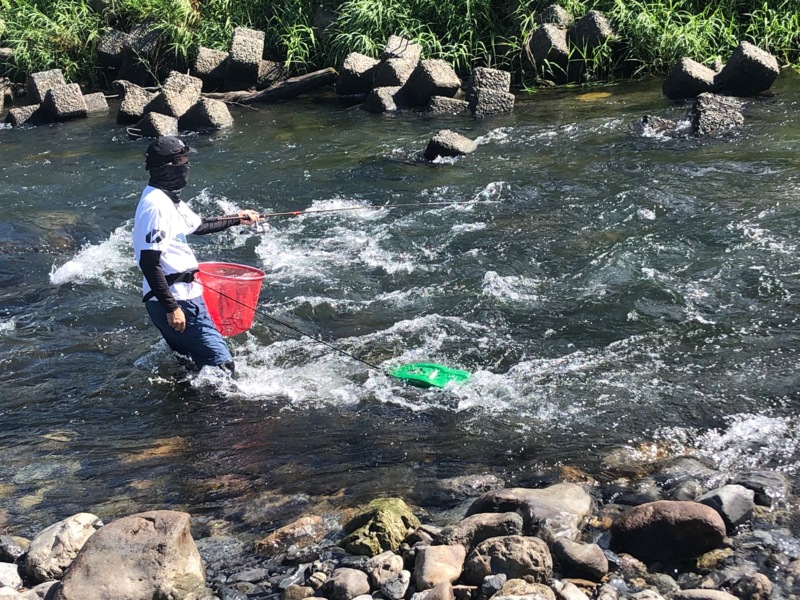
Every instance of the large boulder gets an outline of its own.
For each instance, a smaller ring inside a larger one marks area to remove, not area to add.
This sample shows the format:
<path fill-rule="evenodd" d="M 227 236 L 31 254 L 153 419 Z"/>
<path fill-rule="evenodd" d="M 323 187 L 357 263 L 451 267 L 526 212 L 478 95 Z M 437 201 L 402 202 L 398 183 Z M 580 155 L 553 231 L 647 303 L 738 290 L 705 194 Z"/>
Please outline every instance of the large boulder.
<path fill-rule="evenodd" d="M 695 97 L 702 93 L 713 92 L 715 88 L 715 81 L 716 73 L 711 69 L 691 59 L 684 57 L 675 64 L 668 74 L 662 86 L 663 93 L 669 100 L 675 100 Z"/>
<path fill-rule="evenodd" d="M 491 89 L 478 88 L 473 95 L 469 102 L 469 109 L 473 116 L 481 118 L 497 114 L 509 113 L 513 112 L 515 101 L 515 96 L 508 92 L 498 91 Z"/>
<path fill-rule="evenodd" d="M 467 113 L 470 104 L 467 101 L 449 97 L 434 96 L 430 100 L 427 106 L 427 112 L 438 115 L 449 114 L 460 114 Z"/>
<path fill-rule="evenodd" d="M 770 88 L 780 72 L 777 60 L 774 56 L 748 42 L 741 42 L 726 62 L 720 73 L 716 77 L 716 83 L 723 94 L 727 95 L 744 97 L 755 95 Z"/>
<path fill-rule="evenodd" d="M 574 21 L 570 13 L 560 5 L 556 4 L 551 4 L 544 8 L 541 12 L 537 14 L 535 20 L 538 25 L 547 24 L 552 24 L 563 29 L 567 29 L 572 25 Z"/>
<path fill-rule="evenodd" d="M 375 556 L 386 551 L 397 552 L 401 543 L 405 540 L 409 530 L 420 526 L 419 520 L 401 498 L 382 498 L 376 499 L 369 503 L 364 511 L 344 525 L 345 538 L 339 543 L 341 547 L 353 554 Z"/>
<path fill-rule="evenodd" d="M 591 497 L 580 485 L 564 482 L 543 489 L 507 488 L 488 492 L 477 498 L 467 511 L 467 516 L 483 512 L 516 512 L 523 517 L 526 535 L 538 535 L 549 541 L 559 537 L 568 537 L 576 541 L 580 536 L 580 528 L 585 520 L 592 513 L 593 501 Z"/>
<path fill-rule="evenodd" d="M 95 92 L 97 93 L 88 94 L 84 96 L 87 112 L 89 114 L 103 113 L 108 112 L 109 106 L 105 95 L 101 92 Z"/>
<path fill-rule="evenodd" d="M 25 557 L 25 568 L 28 575 L 36 582 L 43 582 L 50 579 L 60 579 L 66 570 L 72 563 L 89 538 L 95 534 L 103 525 L 102 521 L 96 516 L 89 513 L 79 513 L 48 527 L 35 536 Z"/>
<path fill-rule="evenodd" d="M 120 68 L 123 63 L 126 51 L 130 48 L 131 42 L 131 38 L 129 34 L 115 29 L 108 29 L 103 34 L 97 46 L 96 50 L 98 61 L 103 67 L 112 68 Z"/>
<path fill-rule="evenodd" d="M 439 157 L 451 157 L 462 156 L 474 152 L 477 148 L 477 143 L 462 135 L 450 130 L 441 130 L 434 135 L 429 142 L 424 152 L 424 158 L 427 160 L 433 160 Z"/>
<path fill-rule="evenodd" d="M 426 106 L 432 96 L 438 96 L 453 97 L 461 87 L 461 81 L 450 64 L 443 60 L 437 59 L 427 59 L 419 61 L 409 78 L 404 87 L 404 98 L 409 106 Z"/>
<path fill-rule="evenodd" d="M 486 576 L 504 573 L 510 579 L 525 579 L 532 582 L 548 582 L 552 576 L 553 566 L 551 554 L 546 543 L 537 537 L 514 536 L 491 538 L 478 545 L 470 554 L 465 562 L 463 578 L 466 583 L 479 586 Z"/>
<path fill-rule="evenodd" d="M 618 517 L 613 523 L 611 529 L 613 544 L 620 550 L 628 553 L 644 561 L 659 561 L 666 562 L 692 559 L 719 546 L 724 538 L 726 531 L 722 517 L 712 508 L 696 502 L 680 501 L 657 501 L 635 507 Z"/>
<path fill-rule="evenodd" d="M 695 135 L 720 136 L 728 133 L 741 127 L 744 122 L 744 118 L 741 109 L 741 103 L 734 98 L 709 93 L 705 93 L 698 96 L 695 100 L 692 111 L 692 130 Z"/>
<path fill-rule="evenodd" d="M 561 538 L 554 541 L 551 547 L 553 557 L 561 573 L 566 576 L 582 578 L 599 582 L 605 577 L 609 570 L 609 564 L 604 552 L 597 544 L 584 544 L 567 539 Z"/>
<path fill-rule="evenodd" d="M 63 578 L 54 600 L 106 600 L 110 598 L 129 599 L 184 599 L 193 594 L 201 598 L 206 594 L 204 569 L 201 558 L 190 533 L 190 514 L 174 511 L 152 511 L 124 517 L 107 525 L 96 532 L 86 543 Z"/>
<path fill-rule="evenodd" d="M 256 85 L 256 89 L 261 90 L 268 88 L 280 82 L 285 80 L 288 76 L 287 72 L 282 63 L 276 61 L 262 60 L 260 66 Z"/>
<path fill-rule="evenodd" d="M 350 95 L 367 94 L 372 89 L 376 66 L 377 66 L 379 61 L 361 53 L 353 52 L 346 57 L 340 70 L 336 83 L 336 93 L 340 95 Z"/>

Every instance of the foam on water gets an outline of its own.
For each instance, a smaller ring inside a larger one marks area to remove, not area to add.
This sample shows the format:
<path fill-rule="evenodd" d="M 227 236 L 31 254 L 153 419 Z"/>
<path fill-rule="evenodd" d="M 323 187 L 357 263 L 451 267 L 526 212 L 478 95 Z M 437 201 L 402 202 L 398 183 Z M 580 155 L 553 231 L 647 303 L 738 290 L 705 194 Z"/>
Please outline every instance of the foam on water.
<path fill-rule="evenodd" d="M 666 428 L 658 432 L 658 438 L 668 440 L 673 444 L 677 443 L 680 451 L 690 453 L 695 452 L 711 460 L 724 477 L 745 470 L 776 469 L 793 474 L 800 473 L 800 420 L 794 416 L 775 416 L 768 407 L 764 414 L 744 413 L 730 415 L 725 417 L 726 426 L 705 430 L 700 430 L 687 427 Z"/>
<path fill-rule="evenodd" d="M 55 285 L 70 283 L 78 284 L 99 283 L 105 286 L 119 288 L 129 285 L 130 279 L 128 272 L 135 268 L 132 256 L 131 229 L 133 224 L 129 222 L 115 229 L 108 239 L 98 244 L 86 244 L 75 257 L 59 267 L 53 266 L 50 273 L 50 282 Z"/>
<path fill-rule="evenodd" d="M 0 334 L 8 333 L 14 331 L 16 328 L 16 317 L 12 317 L 8 319 L 0 320 Z"/>
<path fill-rule="evenodd" d="M 516 276 L 500 276 L 496 271 L 487 271 L 484 276 L 482 286 L 482 294 L 487 296 L 528 306 L 532 306 L 540 302 L 542 281 L 538 279 Z"/>

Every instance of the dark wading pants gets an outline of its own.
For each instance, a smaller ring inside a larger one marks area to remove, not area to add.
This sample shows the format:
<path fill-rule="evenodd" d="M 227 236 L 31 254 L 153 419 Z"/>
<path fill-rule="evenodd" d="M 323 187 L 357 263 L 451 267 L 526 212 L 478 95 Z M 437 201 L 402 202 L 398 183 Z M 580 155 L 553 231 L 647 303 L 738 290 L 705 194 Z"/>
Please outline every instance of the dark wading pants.
<path fill-rule="evenodd" d="M 205 366 L 225 366 L 228 370 L 233 371 L 233 359 L 225 341 L 211 320 L 205 303 L 202 297 L 176 301 L 183 311 L 186 319 L 186 330 L 181 334 L 168 325 L 166 309 L 157 301 L 148 301 L 144 302 L 147 311 L 153 323 L 157 327 L 172 350 L 182 355 L 190 357 L 199 369 Z"/>

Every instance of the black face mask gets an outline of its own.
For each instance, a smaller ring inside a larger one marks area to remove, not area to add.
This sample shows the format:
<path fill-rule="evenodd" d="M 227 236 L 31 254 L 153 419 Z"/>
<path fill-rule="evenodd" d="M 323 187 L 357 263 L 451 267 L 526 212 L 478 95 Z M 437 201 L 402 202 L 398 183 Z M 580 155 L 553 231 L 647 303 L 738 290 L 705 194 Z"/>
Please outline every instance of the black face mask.
<path fill-rule="evenodd" d="M 177 165 L 168 164 L 166 165 L 154 166 L 150 168 L 150 177 L 148 185 L 167 191 L 177 191 L 183 189 L 187 184 L 188 176 L 190 168 L 188 164 Z"/>

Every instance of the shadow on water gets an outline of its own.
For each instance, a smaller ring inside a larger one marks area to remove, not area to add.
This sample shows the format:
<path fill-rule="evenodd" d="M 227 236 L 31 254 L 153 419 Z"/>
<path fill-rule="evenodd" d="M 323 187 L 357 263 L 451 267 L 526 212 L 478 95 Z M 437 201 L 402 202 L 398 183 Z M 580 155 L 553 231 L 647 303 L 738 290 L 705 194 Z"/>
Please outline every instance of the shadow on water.
<path fill-rule="evenodd" d="M 800 133 L 796 107 L 800 77 L 786 72 L 767 99 L 747 100 L 743 131 L 722 140 L 646 137 L 633 125 L 645 114 L 680 120 L 688 109 L 662 100 L 659 81 L 596 88 L 547 90 L 519 100 L 513 115 L 480 120 L 457 116 L 438 120 L 420 114 L 368 115 L 325 95 L 236 113 L 232 130 L 188 137 L 198 149 L 186 195 L 200 214 L 226 214 L 250 206 L 263 212 L 392 204 L 418 204 L 413 210 L 355 210 L 272 220 L 267 234 L 238 228 L 192 241 L 199 257 L 255 265 L 267 273 L 258 307 L 268 314 L 378 366 L 376 370 L 257 316 L 253 329 L 231 341 L 239 373 L 234 383 L 210 372 L 189 373 L 173 360 L 140 308 L 139 279 L 129 239 L 133 213 L 144 179 L 144 141 L 130 141 L 111 116 L 29 130 L 1 130 L 0 305 L 0 419 L 0 524 L 25 533 L 73 512 L 89 510 L 105 518 L 153 508 L 180 508 L 211 519 L 225 519 L 243 531 L 267 530 L 303 512 L 332 510 L 392 493 L 434 510 L 445 501 L 438 481 L 462 475 L 494 473 L 512 484 L 534 484 L 561 463 L 601 472 L 604 454 L 618 447 L 654 442 L 707 456 L 729 471 L 747 466 L 748 457 L 797 472 L 797 283 L 800 270 L 796 239 L 798 168 L 794 153 Z M 384 374 L 392 366 L 423 359 L 470 369 L 475 375 L 465 387 L 443 391 L 410 389 Z M 469 157 L 432 165 L 418 159 L 433 133 L 447 126 L 479 142 Z M 476 202 L 473 206 L 425 206 L 447 201 Z"/>

